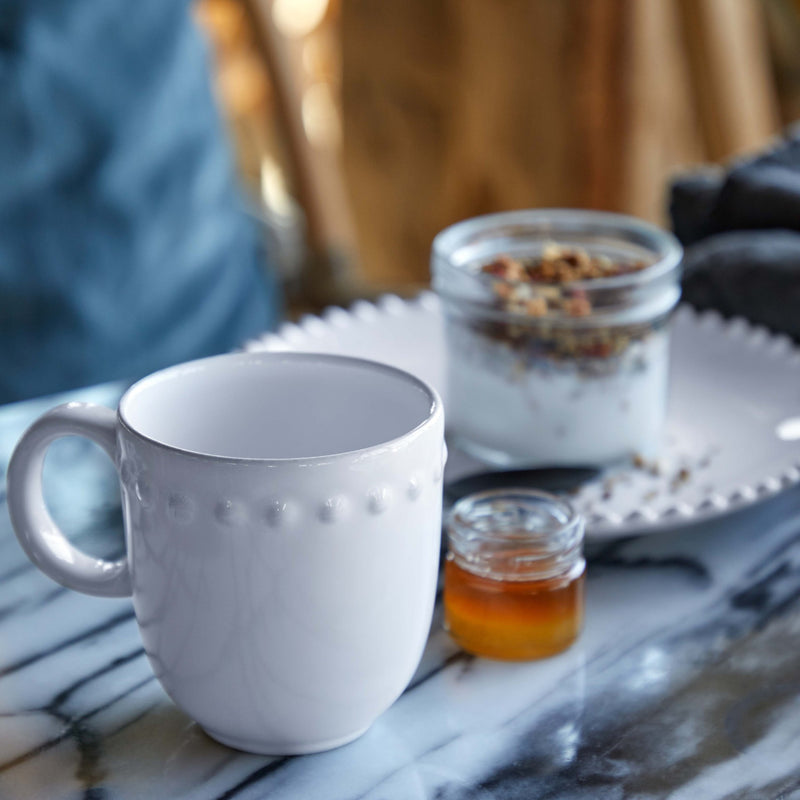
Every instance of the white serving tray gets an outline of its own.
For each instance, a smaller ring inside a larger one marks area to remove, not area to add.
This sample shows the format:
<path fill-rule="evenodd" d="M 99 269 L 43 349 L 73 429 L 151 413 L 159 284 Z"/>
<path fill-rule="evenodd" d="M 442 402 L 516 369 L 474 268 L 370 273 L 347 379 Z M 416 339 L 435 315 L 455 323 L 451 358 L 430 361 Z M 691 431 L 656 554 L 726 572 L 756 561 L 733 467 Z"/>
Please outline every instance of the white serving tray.
<path fill-rule="evenodd" d="M 666 445 L 657 471 L 628 465 L 607 471 L 600 479 L 583 487 L 572 501 L 587 517 L 587 535 L 595 539 L 668 529 L 724 514 L 772 496 L 800 481 L 800 352 L 786 336 L 777 336 L 740 319 L 726 321 L 713 312 L 699 314 L 682 305 L 674 317 L 671 383 Z M 361 300 L 348 309 L 330 308 L 319 317 L 309 316 L 246 344 L 248 350 L 324 352 L 351 355 L 384 362 L 405 369 L 433 385 L 441 393 L 447 411 L 443 320 L 438 298 L 428 291 L 410 302 L 390 295 L 373 304 Z M 448 475 L 450 479 L 484 468 L 460 454 L 451 454 Z"/>

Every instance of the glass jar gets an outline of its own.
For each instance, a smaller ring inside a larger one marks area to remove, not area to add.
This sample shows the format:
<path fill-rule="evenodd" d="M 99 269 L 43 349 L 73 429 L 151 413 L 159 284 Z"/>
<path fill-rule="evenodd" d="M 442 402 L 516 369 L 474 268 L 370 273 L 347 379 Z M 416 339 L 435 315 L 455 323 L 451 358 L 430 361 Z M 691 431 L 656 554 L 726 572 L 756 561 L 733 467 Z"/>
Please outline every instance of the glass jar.
<path fill-rule="evenodd" d="M 583 555 L 584 521 L 566 501 L 540 491 L 521 489 L 483 491 L 456 502 L 448 521 L 448 552 L 445 563 L 444 604 L 446 629 L 464 649 L 476 655 L 505 660 L 526 660 L 546 657 L 565 650 L 575 641 L 583 625 L 585 561 Z"/>
<path fill-rule="evenodd" d="M 634 455 L 653 457 L 661 445 L 666 410 L 669 352 L 669 319 L 680 295 L 681 246 L 671 234 L 633 218 L 616 214 L 574 210 L 527 210 L 478 217 L 450 226 L 435 237 L 432 253 L 432 280 L 445 310 L 449 389 L 448 418 L 455 441 L 469 453 L 498 466 L 602 465 Z M 585 254 L 601 263 L 637 264 L 637 271 L 564 283 L 523 282 L 483 271 L 498 258 L 538 259 L 553 245 Z"/>

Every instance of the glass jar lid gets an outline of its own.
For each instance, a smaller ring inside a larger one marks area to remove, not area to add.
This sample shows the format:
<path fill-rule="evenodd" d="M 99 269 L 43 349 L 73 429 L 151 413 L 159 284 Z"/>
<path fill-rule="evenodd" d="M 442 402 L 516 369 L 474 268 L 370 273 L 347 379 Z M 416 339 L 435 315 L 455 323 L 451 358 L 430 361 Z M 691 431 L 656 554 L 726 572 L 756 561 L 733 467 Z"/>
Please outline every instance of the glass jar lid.
<path fill-rule="evenodd" d="M 471 573 L 500 580 L 545 580 L 570 574 L 577 568 L 583 569 L 584 520 L 565 499 L 537 490 L 512 488 L 480 492 L 463 498 L 456 503 L 448 518 L 447 529 L 450 552 L 458 565 Z"/>

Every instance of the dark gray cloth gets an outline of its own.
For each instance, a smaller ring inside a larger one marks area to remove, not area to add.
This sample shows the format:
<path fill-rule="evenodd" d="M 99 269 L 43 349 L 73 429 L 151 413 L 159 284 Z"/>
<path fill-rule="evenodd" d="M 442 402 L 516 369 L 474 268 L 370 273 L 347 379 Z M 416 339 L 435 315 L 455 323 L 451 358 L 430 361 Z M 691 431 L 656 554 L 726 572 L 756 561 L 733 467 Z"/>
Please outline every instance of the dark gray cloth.
<path fill-rule="evenodd" d="M 674 181 L 671 191 L 670 211 L 675 232 L 686 248 L 684 263 L 684 299 L 699 309 L 715 309 L 727 316 L 742 316 L 800 340 L 800 228 L 800 136 L 795 132 L 762 155 L 735 163 L 728 171 L 701 171 Z"/>
<path fill-rule="evenodd" d="M 703 240 L 687 249 L 687 262 L 684 277 L 684 298 L 698 309 L 715 309 L 727 316 L 742 316 L 756 323 L 787 334 L 800 341 L 800 233 L 780 230 L 770 231 L 729 231 Z"/>

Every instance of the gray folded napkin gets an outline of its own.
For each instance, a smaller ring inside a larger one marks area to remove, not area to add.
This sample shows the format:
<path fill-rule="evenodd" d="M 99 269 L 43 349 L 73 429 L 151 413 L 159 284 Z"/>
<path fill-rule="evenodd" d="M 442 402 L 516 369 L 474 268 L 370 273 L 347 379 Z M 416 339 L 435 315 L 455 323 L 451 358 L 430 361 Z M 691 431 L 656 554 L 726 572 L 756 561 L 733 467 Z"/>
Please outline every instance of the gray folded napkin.
<path fill-rule="evenodd" d="M 685 247 L 683 299 L 699 309 L 715 309 L 727 316 L 741 316 L 800 341 L 800 187 L 800 131 L 795 130 L 765 153 L 753 158 L 736 162 L 727 170 L 704 170 L 677 179 L 671 186 L 670 211 L 674 231 Z"/>

